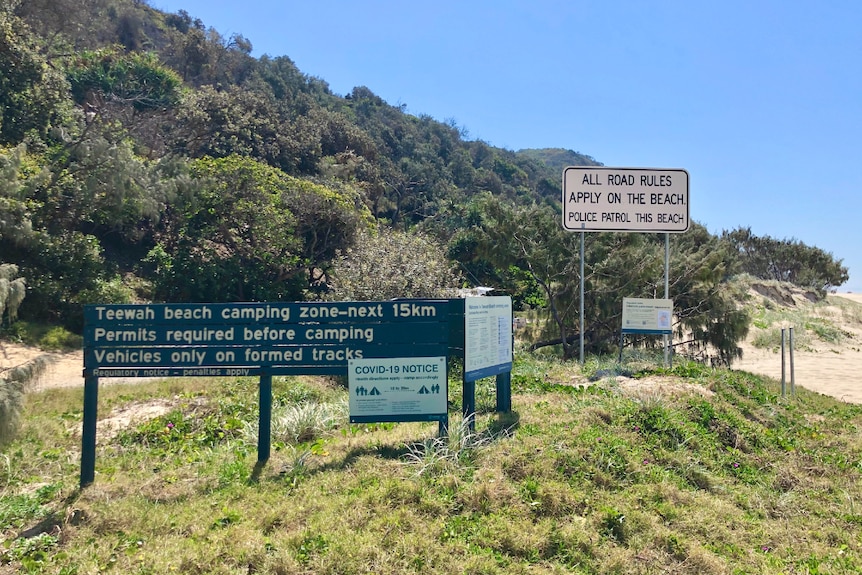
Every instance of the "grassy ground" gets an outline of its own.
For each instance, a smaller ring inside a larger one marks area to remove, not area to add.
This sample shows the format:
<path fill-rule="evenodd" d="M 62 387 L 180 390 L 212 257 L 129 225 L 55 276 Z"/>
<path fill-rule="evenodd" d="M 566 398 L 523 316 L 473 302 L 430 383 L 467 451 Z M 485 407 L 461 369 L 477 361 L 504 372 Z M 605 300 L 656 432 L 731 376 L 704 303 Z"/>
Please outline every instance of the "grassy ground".
<path fill-rule="evenodd" d="M 56 389 L 28 395 L 20 437 L 0 451 L 0 573 L 221 573 L 225 574 L 358 573 L 742 573 L 779 574 L 862 572 L 862 408 L 801 390 L 795 398 L 780 398 L 775 382 L 752 375 L 683 363 L 668 374 L 657 368 L 641 370 L 634 385 L 606 377 L 585 388 L 561 385 L 561 365 L 522 354 L 513 371 L 513 415 L 494 414 L 493 380 L 480 381 L 477 396 L 479 415 L 474 433 L 457 424 L 460 384 L 451 383 L 453 430 L 448 440 L 436 439 L 437 424 L 348 425 L 344 389 L 334 383 L 308 378 L 275 378 L 273 456 L 264 468 L 256 468 L 257 385 L 255 379 L 183 380 L 102 387 L 99 401 L 100 417 L 158 402 L 166 412 L 116 432 L 99 431 L 95 484 L 79 491 L 82 390 Z M 672 382 L 672 387 L 655 387 L 655 381 Z"/>

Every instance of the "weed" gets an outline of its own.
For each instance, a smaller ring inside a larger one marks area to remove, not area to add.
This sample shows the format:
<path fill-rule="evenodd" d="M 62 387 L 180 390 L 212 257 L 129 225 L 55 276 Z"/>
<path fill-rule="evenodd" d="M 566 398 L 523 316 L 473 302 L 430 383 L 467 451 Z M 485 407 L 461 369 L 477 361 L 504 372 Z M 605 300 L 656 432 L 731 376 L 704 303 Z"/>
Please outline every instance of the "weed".
<path fill-rule="evenodd" d="M 277 378 L 274 382 L 274 402 L 277 404 L 295 404 L 321 402 L 325 399 L 324 394 L 320 389 L 313 386 L 298 378 L 286 378 Z"/>
<path fill-rule="evenodd" d="M 300 543 L 296 552 L 296 559 L 303 565 L 308 565 L 312 557 L 328 549 L 329 543 L 326 537 L 320 534 L 309 534 L 305 535 Z"/>
<path fill-rule="evenodd" d="M 703 363 L 690 360 L 680 360 L 675 362 L 674 366 L 669 371 L 670 374 L 685 378 L 694 379 L 708 376 L 714 374 L 714 369 Z M 656 370 L 657 373 L 661 373 L 661 370 Z"/>
<path fill-rule="evenodd" d="M 600 531 L 602 535 L 613 539 L 620 543 L 625 543 L 627 538 L 627 530 L 626 515 L 612 508 L 604 508 L 602 512 L 600 523 Z"/>
<path fill-rule="evenodd" d="M 175 409 L 169 413 L 150 420 L 135 429 L 122 431 L 115 440 L 122 446 L 142 445 L 152 449 L 172 453 L 214 446 L 239 435 L 245 423 L 234 417 L 221 417 L 218 412 L 205 411 L 187 414 L 181 409 Z"/>
<path fill-rule="evenodd" d="M 0 530 L 20 527 L 27 522 L 41 519 L 48 516 L 49 511 L 46 506 L 58 492 L 60 488 L 59 483 L 40 486 L 32 495 L 28 494 L 13 495 L 0 498 Z"/>
<path fill-rule="evenodd" d="M 835 326 L 832 322 L 822 318 L 811 318 L 806 321 L 804 325 L 805 329 L 811 331 L 822 341 L 830 343 L 837 343 L 848 338 L 852 338 L 852 334 Z"/>
<path fill-rule="evenodd" d="M 853 338 L 853 334 L 836 326 L 832 320 L 823 316 L 822 306 L 791 308 L 784 307 L 775 309 L 759 308 L 753 315 L 753 325 L 757 330 L 752 339 L 752 345 L 761 349 L 780 350 L 783 334 L 785 347 L 790 345 L 788 328 L 793 328 L 794 347 L 800 349 L 812 349 L 815 338 L 820 341 L 834 344 Z M 851 306 L 837 302 L 842 298 L 833 298 L 829 303 L 841 306 L 843 314 L 853 313 L 862 314 L 858 305 Z"/>
<path fill-rule="evenodd" d="M 46 565 L 50 562 L 54 550 L 58 547 L 59 541 L 56 535 L 43 533 L 30 538 L 19 538 L 7 543 L 7 549 L 0 549 L 0 565 L 8 564 L 19 561 L 25 573 L 41 573 Z"/>

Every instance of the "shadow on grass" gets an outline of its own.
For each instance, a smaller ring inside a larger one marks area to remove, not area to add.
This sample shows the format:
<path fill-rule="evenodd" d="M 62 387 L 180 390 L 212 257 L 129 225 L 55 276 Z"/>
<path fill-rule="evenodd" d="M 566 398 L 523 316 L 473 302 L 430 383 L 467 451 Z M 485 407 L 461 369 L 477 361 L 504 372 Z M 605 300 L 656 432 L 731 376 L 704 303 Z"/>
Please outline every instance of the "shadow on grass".
<path fill-rule="evenodd" d="M 485 432 L 492 439 L 498 439 L 502 436 L 506 436 L 511 435 L 514 431 L 520 427 L 520 413 L 515 411 L 505 413 L 501 412 L 497 412 Z"/>
<path fill-rule="evenodd" d="M 270 478 L 274 481 L 283 481 L 286 476 L 295 482 L 295 478 L 300 476 L 306 478 L 323 472 L 335 470 L 343 470 L 352 466 L 362 457 L 371 456 L 393 461 L 407 461 L 409 455 L 415 453 L 415 446 L 424 442 L 420 438 L 412 441 L 400 441 L 396 444 L 377 443 L 369 445 L 351 447 L 339 460 L 329 460 L 320 465 L 310 466 L 305 463 L 305 456 L 301 455 L 296 459 L 301 463 L 290 468 L 286 468 Z M 514 411 L 507 413 L 497 413 L 484 430 L 475 434 L 474 443 L 483 446 L 511 436 L 520 425 L 520 414 Z M 269 461 L 257 461 L 248 480 L 249 484 L 259 483 Z M 306 451 L 304 455 L 310 455 L 311 451 Z"/>

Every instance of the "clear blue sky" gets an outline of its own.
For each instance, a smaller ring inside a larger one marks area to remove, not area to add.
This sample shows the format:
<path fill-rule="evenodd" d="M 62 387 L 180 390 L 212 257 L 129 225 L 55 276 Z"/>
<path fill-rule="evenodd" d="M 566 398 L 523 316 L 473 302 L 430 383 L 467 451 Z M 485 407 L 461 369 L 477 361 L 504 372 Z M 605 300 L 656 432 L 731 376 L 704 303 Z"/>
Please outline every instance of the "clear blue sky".
<path fill-rule="evenodd" d="M 850 268 L 851 278 L 839 291 L 862 292 L 862 2 L 855 0 L 726 0 L 722 2 L 694 0 L 520 0 L 302 0 L 149 0 L 153 7 L 172 13 L 182 8 L 225 36 L 241 34 L 253 43 L 253 55 L 289 56 L 303 73 L 323 79 L 340 96 L 363 84 L 392 105 L 404 104 L 409 113 L 454 121 L 474 138 L 508 149 L 558 147 L 579 151 L 610 167 L 685 168 L 690 174 L 691 217 L 715 233 L 744 226 L 757 235 L 796 240 L 824 249 Z"/>

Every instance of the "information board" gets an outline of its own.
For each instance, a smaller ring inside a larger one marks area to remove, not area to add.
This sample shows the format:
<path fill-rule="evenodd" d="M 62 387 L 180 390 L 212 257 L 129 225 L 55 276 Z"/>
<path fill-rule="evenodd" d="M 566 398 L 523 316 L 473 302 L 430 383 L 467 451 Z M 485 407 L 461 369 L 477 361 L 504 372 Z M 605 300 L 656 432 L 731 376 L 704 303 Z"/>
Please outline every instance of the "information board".
<path fill-rule="evenodd" d="M 670 335 L 672 331 L 673 300 L 667 299 L 623 298 L 622 333 L 633 333 Z"/>
<path fill-rule="evenodd" d="M 84 372 L 98 377 L 258 375 L 263 369 L 272 374 L 319 372 L 344 373 L 350 359 L 421 356 L 447 356 L 450 341 L 449 314 L 452 308 L 448 300 L 422 300 L 417 301 L 361 302 L 336 302 L 115 305 L 85 305 L 84 348 Z"/>
<path fill-rule="evenodd" d="M 464 361 L 465 381 L 471 381 L 504 373 L 512 370 L 512 302 L 510 296 L 486 296 L 465 298 L 465 357 Z"/>
<path fill-rule="evenodd" d="M 563 174 L 563 226 L 568 231 L 611 231 L 681 233 L 689 229 L 689 177 L 687 171 L 679 169 L 582 167 L 565 167 Z"/>
<path fill-rule="evenodd" d="M 472 304 L 465 314 L 465 300 L 393 300 L 381 302 L 301 302 L 84 305 L 84 396 L 80 487 L 88 486 L 95 478 L 99 378 L 110 377 L 259 376 L 258 465 L 268 460 L 271 449 L 272 386 L 273 375 L 349 375 L 351 422 L 400 421 L 439 421 L 441 435 L 448 426 L 447 358 L 468 355 L 473 377 L 502 374 L 511 368 L 511 298 L 469 298 L 483 300 Z M 464 377 L 463 412 L 469 422 L 475 413 L 475 386 Z M 498 377 L 498 404 L 511 411 L 510 381 Z M 471 342 L 464 343 L 467 329 Z"/>
<path fill-rule="evenodd" d="M 446 357 L 403 357 L 378 359 L 356 359 L 348 361 L 348 379 L 350 418 L 351 423 L 398 421 L 446 421 L 448 408 L 447 371 Z"/>

